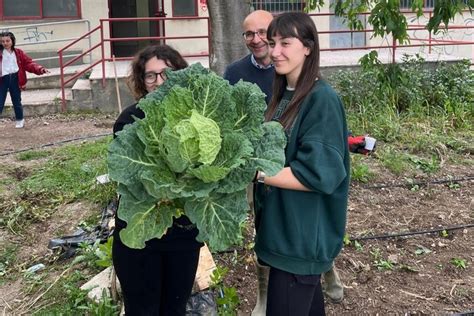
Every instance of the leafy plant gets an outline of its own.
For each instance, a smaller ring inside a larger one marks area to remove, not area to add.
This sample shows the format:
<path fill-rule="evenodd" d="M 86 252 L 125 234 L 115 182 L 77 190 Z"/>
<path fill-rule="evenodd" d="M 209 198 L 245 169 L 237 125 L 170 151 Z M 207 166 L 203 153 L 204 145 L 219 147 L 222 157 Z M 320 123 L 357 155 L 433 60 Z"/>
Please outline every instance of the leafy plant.
<path fill-rule="evenodd" d="M 224 267 L 216 266 L 216 269 L 212 272 L 211 277 L 211 286 L 217 293 L 218 299 L 217 297 L 216 301 L 218 308 L 218 314 L 222 316 L 232 316 L 237 315 L 237 308 L 240 303 L 240 300 L 237 291 L 234 287 L 226 287 L 224 284 L 224 279 L 228 272 L 228 268 Z"/>
<path fill-rule="evenodd" d="M 416 268 L 405 264 L 401 264 L 399 268 L 400 270 L 413 273 L 414 272 L 418 272 L 420 271 Z"/>
<path fill-rule="evenodd" d="M 218 306 L 218 314 L 223 316 L 226 315 L 232 316 L 237 314 L 237 308 L 240 303 L 240 300 L 236 288 L 232 287 L 224 287 L 221 293 L 222 296 L 217 298 L 216 302 Z"/>
<path fill-rule="evenodd" d="M 367 183 L 372 177 L 373 179 L 373 174 L 369 169 L 369 167 L 365 164 L 358 162 L 359 163 L 355 163 L 351 164 L 351 180 Z M 352 161 L 356 161 L 353 158 Z"/>
<path fill-rule="evenodd" d="M 381 252 L 379 248 L 377 248 L 372 251 L 370 251 L 371 255 L 374 257 L 374 266 L 375 266 L 380 270 L 393 270 L 394 266 L 394 264 L 391 260 L 387 259 L 387 260 L 383 258 Z"/>
<path fill-rule="evenodd" d="M 450 237 L 449 236 L 449 234 L 447 230 L 443 230 L 440 232 L 440 236 L 444 238 Z"/>
<path fill-rule="evenodd" d="M 419 245 L 417 249 L 415 250 L 415 254 L 418 255 L 428 254 L 432 252 L 433 251 L 423 246 Z"/>
<path fill-rule="evenodd" d="M 113 237 L 109 237 L 106 243 L 100 244 L 99 245 L 95 252 L 95 253 L 98 258 L 95 262 L 97 266 L 106 268 L 112 266 L 112 253 Z"/>
<path fill-rule="evenodd" d="M 435 158 L 434 157 L 430 160 L 425 159 L 414 156 L 410 156 L 409 158 L 412 163 L 415 164 L 416 168 L 421 170 L 426 173 L 432 173 L 438 170 L 439 168 L 439 164 Z"/>
<path fill-rule="evenodd" d="M 350 237 L 347 233 L 344 235 L 343 242 L 345 246 L 347 246 L 351 245 L 351 242 Z"/>
<path fill-rule="evenodd" d="M 106 243 L 100 244 L 100 240 L 96 241 L 92 244 L 85 242 L 79 244 L 79 255 L 75 259 L 76 262 L 82 262 L 90 266 L 104 268 L 112 266 L 112 251 L 113 237 L 109 237 Z"/>
<path fill-rule="evenodd" d="M 466 269 L 467 265 L 466 260 L 461 258 L 452 258 L 451 262 L 456 268 L 461 269 Z"/>
<path fill-rule="evenodd" d="M 2 249 L 0 252 L 0 280 L 4 280 L 5 278 L 8 274 L 13 265 L 16 260 L 17 254 L 20 246 L 9 244 L 6 246 L 2 247 Z"/>
<path fill-rule="evenodd" d="M 359 252 L 363 251 L 363 245 L 356 240 L 354 242 L 354 246 L 357 251 Z"/>
<path fill-rule="evenodd" d="M 460 188 L 462 186 L 457 182 L 452 182 L 448 183 L 448 188 L 452 190 L 456 190 Z"/>
<path fill-rule="evenodd" d="M 110 178 L 118 182 L 118 192 L 122 195 L 117 215 L 127 223 L 127 228 L 120 232 L 122 241 L 131 248 L 143 248 L 147 240 L 162 236 L 172 224 L 173 219 L 185 214 L 199 229 L 198 240 L 207 242 L 212 250 L 222 250 L 241 240 L 241 226 L 247 215 L 246 187 L 252 180 L 257 170 L 263 171 L 268 175 L 273 175 L 283 168 L 286 138 L 280 124 L 275 122 L 263 123 L 266 106 L 263 93 L 255 85 L 241 81 L 232 86 L 225 80 L 205 69 L 198 63 L 185 69 L 167 73 L 167 80 L 155 91 L 140 101 L 138 106 L 145 112 L 145 118 L 127 126 L 110 145 L 108 160 Z"/>

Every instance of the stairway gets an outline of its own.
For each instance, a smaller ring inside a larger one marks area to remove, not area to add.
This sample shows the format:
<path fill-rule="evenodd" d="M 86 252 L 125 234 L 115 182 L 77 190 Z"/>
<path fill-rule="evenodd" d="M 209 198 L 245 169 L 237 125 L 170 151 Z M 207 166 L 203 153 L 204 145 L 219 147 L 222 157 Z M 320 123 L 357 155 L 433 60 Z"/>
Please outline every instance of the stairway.
<path fill-rule="evenodd" d="M 28 82 L 27 83 L 26 90 L 21 93 L 24 114 L 26 117 L 31 116 L 43 115 L 60 112 L 61 108 L 60 69 L 58 68 L 49 68 L 50 73 L 39 76 L 31 73 L 27 73 Z M 13 107 L 10 96 L 8 94 L 7 97 L 4 110 L 1 117 L 14 117 Z M 70 76 L 87 67 L 86 65 L 70 66 L 65 75 Z M 71 95 L 71 86 L 67 88 L 67 94 Z"/>

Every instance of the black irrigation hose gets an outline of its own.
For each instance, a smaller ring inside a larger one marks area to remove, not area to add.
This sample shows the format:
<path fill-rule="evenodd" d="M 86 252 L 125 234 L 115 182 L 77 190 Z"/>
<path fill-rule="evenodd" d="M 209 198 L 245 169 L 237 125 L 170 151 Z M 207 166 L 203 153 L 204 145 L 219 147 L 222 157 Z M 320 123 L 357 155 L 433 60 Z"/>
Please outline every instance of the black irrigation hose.
<path fill-rule="evenodd" d="M 378 189 L 394 187 L 411 187 L 417 185 L 438 184 L 449 183 L 453 183 L 465 181 L 474 180 L 474 175 L 467 175 L 467 176 L 456 178 L 435 179 L 431 180 L 415 181 L 411 182 L 399 183 L 384 183 L 372 185 L 366 185 L 362 186 L 363 188 L 368 189 Z"/>
<path fill-rule="evenodd" d="M 54 146 L 70 142 L 95 138 L 98 138 L 112 135 L 112 133 L 108 132 L 110 133 L 97 134 L 95 135 L 85 136 L 69 139 L 64 140 L 52 143 L 44 144 L 39 146 L 22 149 L 14 151 L 0 153 L 0 157 L 15 154 L 32 150 L 35 150 L 43 148 L 48 147 Z"/>
<path fill-rule="evenodd" d="M 352 241 L 372 240 L 373 239 L 384 239 L 409 236 L 424 234 L 429 234 L 436 233 L 444 231 L 449 231 L 462 229 L 466 228 L 470 228 L 474 227 L 474 224 L 465 224 L 467 225 L 462 225 L 436 229 L 419 231 L 410 232 L 402 233 L 397 233 L 381 235 L 370 236 L 352 237 L 348 238 Z"/>

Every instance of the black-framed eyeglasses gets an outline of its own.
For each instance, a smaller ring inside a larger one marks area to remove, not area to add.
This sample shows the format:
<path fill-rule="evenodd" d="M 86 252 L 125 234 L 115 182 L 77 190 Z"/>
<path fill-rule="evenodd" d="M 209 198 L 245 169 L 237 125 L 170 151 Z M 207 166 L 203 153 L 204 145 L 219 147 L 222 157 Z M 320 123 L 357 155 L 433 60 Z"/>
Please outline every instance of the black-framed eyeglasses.
<path fill-rule="evenodd" d="M 158 76 L 160 76 L 162 80 L 166 80 L 165 71 L 165 70 L 160 71 L 162 72 L 149 72 L 145 73 L 144 79 L 145 83 L 150 84 L 156 83 Z"/>
<path fill-rule="evenodd" d="M 265 39 L 267 34 L 267 30 L 265 29 L 259 29 L 256 31 L 247 31 L 242 33 L 242 37 L 243 36 L 245 40 L 250 41 L 254 39 L 255 35 L 258 35 L 261 39 Z"/>

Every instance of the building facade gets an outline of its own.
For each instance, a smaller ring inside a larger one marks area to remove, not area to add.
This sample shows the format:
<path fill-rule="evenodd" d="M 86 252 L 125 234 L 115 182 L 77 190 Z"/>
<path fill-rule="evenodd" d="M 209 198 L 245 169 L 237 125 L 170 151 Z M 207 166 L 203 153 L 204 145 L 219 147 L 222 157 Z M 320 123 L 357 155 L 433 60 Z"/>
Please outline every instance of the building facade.
<path fill-rule="evenodd" d="M 206 0 L 0 0 L 0 31 L 10 30 L 16 34 L 17 45 L 37 58 L 55 58 L 57 50 L 100 25 L 100 20 L 109 18 L 164 17 L 173 19 L 161 21 L 130 21 L 103 23 L 104 52 L 106 56 L 124 57 L 133 55 L 136 51 L 150 42 L 150 37 L 166 37 L 166 43 L 172 45 L 184 55 L 207 55 L 209 50 L 209 24 Z M 335 0 L 328 0 L 324 8 L 314 13 L 323 13 L 327 15 L 313 17 L 320 33 L 320 44 L 322 49 L 353 48 L 371 46 L 391 45 L 391 37 L 373 38 L 371 32 L 326 33 L 347 29 L 342 19 L 325 13 L 332 13 L 331 5 Z M 263 9 L 276 13 L 287 11 L 302 11 L 305 2 L 301 0 L 251 0 L 252 9 Z M 458 56 L 473 59 L 473 44 L 470 45 L 451 45 L 435 47 L 416 47 L 409 50 Z M 454 41 L 474 42 L 473 29 L 459 29 L 431 37 L 445 42 Z M 95 31 L 90 37 L 80 41 L 69 50 L 71 55 L 88 50 L 101 41 L 101 31 Z M 473 14 L 467 13 L 451 23 L 454 25 L 474 26 Z M 429 39 L 429 33 L 422 30 L 410 31 L 413 44 L 423 43 L 417 39 Z M 426 25 L 427 17 L 416 19 L 413 15 L 407 17 L 410 24 Z M 100 49 L 93 49 L 90 58 L 95 61 L 100 58 L 102 53 Z M 427 9 L 433 8 L 434 0 L 424 1 Z M 401 7 L 410 7 L 410 1 L 402 0 Z M 110 38 L 124 38 L 124 40 L 109 41 Z M 363 24 L 370 28 L 364 19 Z"/>

